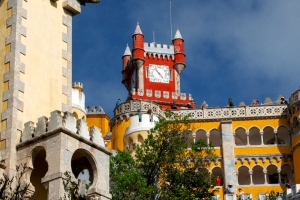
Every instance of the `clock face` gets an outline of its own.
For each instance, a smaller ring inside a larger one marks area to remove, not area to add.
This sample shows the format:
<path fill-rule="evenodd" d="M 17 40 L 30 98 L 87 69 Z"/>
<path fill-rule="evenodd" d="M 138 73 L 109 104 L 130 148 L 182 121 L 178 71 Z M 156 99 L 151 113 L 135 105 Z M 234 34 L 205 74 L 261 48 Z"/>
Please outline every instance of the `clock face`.
<path fill-rule="evenodd" d="M 150 64 L 149 67 L 149 74 L 150 82 L 156 82 L 165 83 L 169 83 L 170 77 L 170 72 L 169 67 L 164 65 L 160 65 Z"/>

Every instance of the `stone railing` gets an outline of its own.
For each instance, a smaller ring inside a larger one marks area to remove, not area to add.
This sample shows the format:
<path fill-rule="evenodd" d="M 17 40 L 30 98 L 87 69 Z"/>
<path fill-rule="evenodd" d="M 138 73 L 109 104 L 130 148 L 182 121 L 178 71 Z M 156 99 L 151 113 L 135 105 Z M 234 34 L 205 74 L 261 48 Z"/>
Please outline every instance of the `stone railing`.
<path fill-rule="evenodd" d="M 186 115 L 190 114 L 192 119 L 225 119 L 236 118 L 257 117 L 271 117 L 286 116 L 286 113 L 287 105 L 272 105 L 264 106 L 266 105 L 261 105 L 259 106 L 253 106 L 231 107 L 212 108 L 200 109 L 193 109 L 177 110 L 173 112 L 184 115 Z"/>
<path fill-rule="evenodd" d="M 150 101 L 134 100 L 130 100 L 132 101 L 127 101 L 121 104 L 114 109 L 114 117 L 116 117 L 128 114 L 129 113 L 134 113 L 138 112 L 138 110 L 143 113 L 147 112 L 150 109 L 152 109 L 153 114 L 157 114 L 158 115 L 163 116 L 163 111 L 158 104 Z"/>
<path fill-rule="evenodd" d="M 225 119 L 235 118 L 258 117 L 271 117 L 286 116 L 286 111 L 287 105 L 261 105 L 259 106 L 250 106 L 230 107 L 210 108 L 188 109 L 177 110 L 173 110 L 174 112 L 179 114 L 186 115 L 190 114 L 192 119 Z M 153 102 L 149 101 L 135 100 L 127 101 L 121 104 L 115 108 L 114 113 L 114 118 L 120 116 L 132 113 L 136 113 L 139 109 L 142 112 L 146 112 L 151 108 L 153 113 L 164 117 L 164 112 L 159 106 L 159 105 Z"/>
<path fill-rule="evenodd" d="M 24 124 L 24 129 L 22 133 L 21 139 L 21 143 L 31 140 L 40 136 L 45 137 L 47 133 L 55 130 L 61 128 L 63 128 L 77 135 L 78 139 L 82 138 L 92 142 L 100 146 L 105 147 L 103 138 L 99 128 L 94 126 L 93 126 L 88 130 L 87 122 L 81 119 L 76 120 L 73 114 L 69 112 L 64 112 L 62 116 L 60 111 L 53 111 L 48 121 L 48 117 L 42 117 L 38 118 L 38 121 L 34 127 L 34 122 L 30 121 Z"/>

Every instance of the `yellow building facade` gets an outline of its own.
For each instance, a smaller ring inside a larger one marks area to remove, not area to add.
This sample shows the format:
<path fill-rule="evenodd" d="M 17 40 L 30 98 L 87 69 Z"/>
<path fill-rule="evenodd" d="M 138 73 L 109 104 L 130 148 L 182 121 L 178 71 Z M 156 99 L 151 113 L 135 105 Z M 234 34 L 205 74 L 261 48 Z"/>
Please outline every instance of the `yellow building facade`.
<path fill-rule="evenodd" d="M 260 199 L 272 191 L 283 193 L 286 191 L 286 184 L 289 179 L 295 184 L 299 184 L 299 154 L 300 148 L 298 147 L 300 139 L 299 132 L 293 133 L 300 130 L 293 128 L 299 121 L 293 122 L 297 113 L 293 114 L 292 107 L 294 105 L 290 99 L 291 104 L 287 105 L 278 104 L 274 105 L 244 106 L 217 108 L 207 108 L 174 110 L 175 113 L 185 115 L 189 114 L 192 116 L 190 127 L 192 132 L 187 142 L 189 146 L 194 141 L 200 139 L 210 142 L 214 145 L 218 158 L 210 164 L 210 169 L 213 174 L 220 177 L 223 181 L 223 186 L 216 186 L 220 189 L 218 194 L 220 199 L 224 199 L 223 192 L 225 186 L 229 184 L 233 184 L 235 192 L 238 188 L 242 188 L 246 195 L 254 199 Z M 130 101 L 126 101 L 114 109 L 114 117 L 111 121 L 112 134 L 111 143 L 112 149 L 132 149 L 132 143 L 142 143 L 147 136 L 147 130 L 154 126 L 149 120 L 149 115 L 147 112 L 149 108 L 155 110 L 154 115 L 157 119 L 164 116 L 158 104 L 150 101 L 134 100 Z M 142 112 L 143 121 L 139 121 L 137 113 Z M 300 95 L 299 90 L 295 95 Z M 127 109 L 127 113 L 123 111 Z"/>

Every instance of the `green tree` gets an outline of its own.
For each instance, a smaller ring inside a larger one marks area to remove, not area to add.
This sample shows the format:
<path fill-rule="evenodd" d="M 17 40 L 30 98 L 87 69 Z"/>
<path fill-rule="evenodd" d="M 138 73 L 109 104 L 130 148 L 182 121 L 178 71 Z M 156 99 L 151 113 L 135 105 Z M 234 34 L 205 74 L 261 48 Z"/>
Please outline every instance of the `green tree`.
<path fill-rule="evenodd" d="M 215 179 L 207 169 L 209 162 L 215 158 L 214 149 L 212 145 L 200 140 L 192 144 L 191 150 L 187 150 L 187 140 L 190 133 L 189 126 L 188 116 L 177 115 L 170 111 L 165 111 L 166 118 L 161 118 L 154 128 L 149 131 L 147 139 L 145 139 L 143 144 L 135 146 L 135 157 L 131 157 L 129 152 L 123 152 L 119 151 L 116 156 L 111 158 L 111 191 L 114 199 L 187 199 L 208 198 L 214 195 L 215 190 L 213 188 Z"/>

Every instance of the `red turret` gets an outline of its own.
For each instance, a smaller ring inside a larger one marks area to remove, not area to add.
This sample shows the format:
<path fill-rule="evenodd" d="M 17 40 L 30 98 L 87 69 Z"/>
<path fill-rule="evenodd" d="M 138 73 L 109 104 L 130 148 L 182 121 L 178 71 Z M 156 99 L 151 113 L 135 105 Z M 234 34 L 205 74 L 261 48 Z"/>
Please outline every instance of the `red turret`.
<path fill-rule="evenodd" d="M 181 73 L 185 67 L 186 66 L 185 63 L 184 45 L 184 40 L 183 40 L 181 35 L 178 29 L 177 30 L 175 34 L 174 38 L 172 42 L 174 46 L 174 67 L 178 74 L 182 74 Z"/>
<path fill-rule="evenodd" d="M 131 54 L 131 52 L 128 46 L 128 44 L 127 44 L 124 54 L 122 58 L 122 84 L 124 84 L 124 86 L 125 86 L 128 91 L 129 89 L 128 73 L 127 70 L 128 64 L 130 60 Z"/>
<path fill-rule="evenodd" d="M 141 30 L 139 24 L 137 24 L 135 31 L 132 37 L 133 41 L 133 44 L 132 57 L 134 65 L 137 65 L 135 66 L 140 67 L 144 62 L 144 35 L 143 35 Z"/>

